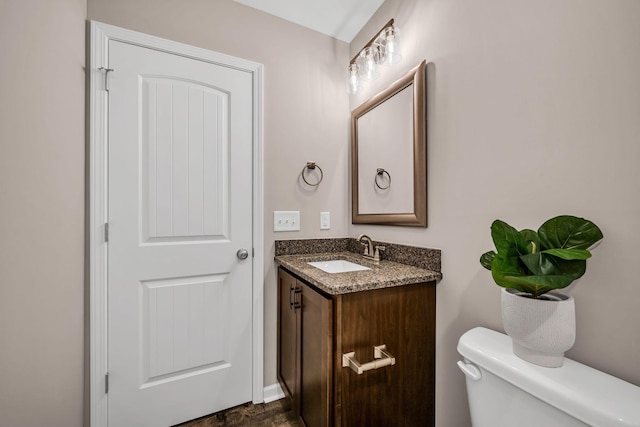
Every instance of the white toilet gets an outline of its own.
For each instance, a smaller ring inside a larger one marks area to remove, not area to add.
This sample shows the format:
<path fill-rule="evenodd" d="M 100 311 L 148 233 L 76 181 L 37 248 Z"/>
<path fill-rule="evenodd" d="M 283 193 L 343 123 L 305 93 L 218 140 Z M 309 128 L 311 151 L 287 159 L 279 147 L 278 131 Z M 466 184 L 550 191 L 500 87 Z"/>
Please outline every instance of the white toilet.
<path fill-rule="evenodd" d="M 526 362 L 513 354 L 511 339 L 505 335 L 479 326 L 467 332 L 460 338 L 457 349 L 465 360 L 457 363 L 465 375 L 472 423 L 474 427 L 559 427 L 592 426 L 605 427 L 628 426 L 640 427 L 640 388 L 629 383 L 569 359 L 565 359 L 564 366 L 557 368 L 545 368 Z"/>

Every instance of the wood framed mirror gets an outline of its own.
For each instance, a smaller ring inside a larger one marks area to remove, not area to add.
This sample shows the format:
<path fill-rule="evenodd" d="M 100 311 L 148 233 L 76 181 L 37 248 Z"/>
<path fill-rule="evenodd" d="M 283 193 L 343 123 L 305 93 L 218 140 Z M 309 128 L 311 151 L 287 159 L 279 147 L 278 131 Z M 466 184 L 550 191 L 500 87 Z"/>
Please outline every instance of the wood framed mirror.
<path fill-rule="evenodd" d="M 417 67 L 383 91 L 353 110 L 351 117 L 352 157 L 352 223 L 427 227 L 427 159 L 426 150 L 427 134 L 426 111 L 426 61 L 422 61 Z"/>

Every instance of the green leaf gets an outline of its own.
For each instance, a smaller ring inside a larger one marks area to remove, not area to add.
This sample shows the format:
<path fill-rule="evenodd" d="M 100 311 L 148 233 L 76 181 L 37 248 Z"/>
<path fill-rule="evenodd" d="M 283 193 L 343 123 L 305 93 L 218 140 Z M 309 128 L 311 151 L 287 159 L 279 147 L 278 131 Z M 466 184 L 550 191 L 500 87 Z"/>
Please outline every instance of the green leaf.
<path fill-rule="evenodd" d="M 591 257 L 591 253 L 587 250 L 583 249 L 548 249 L 542 252 L 548 254 L 567 260 L 585 260 Z"/>
<path fill-rule="evenodd" d="M 544 223 L 538 230 L 538 234 L 542 245 L 545 250 L 552 249 L 587 249 L 604 237 L 601 230 L 592 222 L 585 219 L 567 215 L 552 218 Z"/>
<path fill-rule="evenodd" d="M 518 283 L 506 278 L 508 277 L 530 275 L 525 266 L 520 260 L 520 256 L 529 253 L 532 246 L 531 241 L 538 241 L 537 236 L 535 232 L 531 230 L 525 230 L 519 232 L 504 221 L 496 220 L 492 223 L 491 230 L 491 234 L 498 253 L 494 255 L 491 265 L 492 276 L 494 280 L 499 286 L 516 289 L 527 292 L 527 290 L 522 288 Z"/>
<path fill-rule="evenodd" d="M 498 253 L 493 260 L 491 270 L 494 281 L 500 286 L 510 288 L 514 288 L 519 290 L 523 290 L 517 284 L 510 280 L 506 279 L 506 276 L 522 276 L 528 273 L 527 272 L 517 255 L 505 257 Z"/>
<path fill-rule="evenodd" d="M 532 283 L 528 281 L 522 279 L 534 277 L 532 276 L 515 276 L 505 278 L 513 282 L 513 287 L 519 290 L 530 294 L 536 298 L 554 289 L 554 288 L 548 286 L 544 286 L 538 283 Z"/>
<path fill-rule="evenodd" d="M 554 276 L 566 275 L 574 280 L 582 276 L 586 270 L 586 261 L 582 260 L 567 260 L 544 253 L 537 253 L 521 256 L 520 259 L 533 276 L 549 275 Z"/>
<path fill-rule="evenodd" d="M 528 229 L 524 229 L 519 232 L 521 243 L 525 247 L 521 247 L 520 250 L 521 254 L 529 254 L 534 253 L 540 251 L 540 241 L 538 235 L 535 231 Z"/>
<path fill-rule="evenodd" d="M 536 298 L 543 294 L 553 290 L 563 288 L 569 285 L 574 279 L 562 275 L 560 276 L 507 276 L 505 279 L 519 286 L 522 291 L 530 293 Z"/>
<path fill-rule="evenodd" d="M 520 254 L 519 248 L 522 246 L 522 242 L 521 237 L 517 230 L 505 222 L 500 220 L 496 220 L 492 223 L 491 230 L 491 235 L 498 254 Z"/>
<path fill-rule="evenodd" d="M 485 253 L 480 257 L 480 262 L 483 267 L 491 271 L 493 260 L 495 257 L 496 253 L 494 251 L 490 251 Z"/>
<path fill-rule="evenodd" d="M 532 275 L 561 274 L 557 269 L 556 265 L 553 262 L 553 257 L 549 256 L 539 252 L 534 254 L 529 254 L 521 256 L 520 259 L 524 264 Z"/>

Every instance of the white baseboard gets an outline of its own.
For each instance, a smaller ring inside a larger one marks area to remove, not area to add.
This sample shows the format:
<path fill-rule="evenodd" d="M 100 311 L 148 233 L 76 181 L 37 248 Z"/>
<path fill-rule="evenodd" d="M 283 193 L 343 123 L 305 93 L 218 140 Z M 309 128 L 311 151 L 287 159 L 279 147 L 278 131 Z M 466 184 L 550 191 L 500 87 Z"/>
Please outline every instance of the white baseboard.
<path fill-rule="evenodd" d="M 267 403 L 281 399 L 285 397 L 283 392 L 279 384 L 277 383 L 271 385 L 264 388 L 264 403 Z"/>

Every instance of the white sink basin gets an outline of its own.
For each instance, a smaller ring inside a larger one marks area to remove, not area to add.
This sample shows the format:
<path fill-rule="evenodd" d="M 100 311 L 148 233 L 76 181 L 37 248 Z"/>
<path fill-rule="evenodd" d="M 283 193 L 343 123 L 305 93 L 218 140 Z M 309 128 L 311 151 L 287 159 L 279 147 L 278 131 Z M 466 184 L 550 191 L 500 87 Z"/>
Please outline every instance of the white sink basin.
<path fill-rule="evenodd" d="M 328 273 L 340 273 L 357 271 L 370 270 L 370 268 L 349 261 L 343 260 L 331 260 L 327 261 L 307 262 L 311 265 Z"/>

